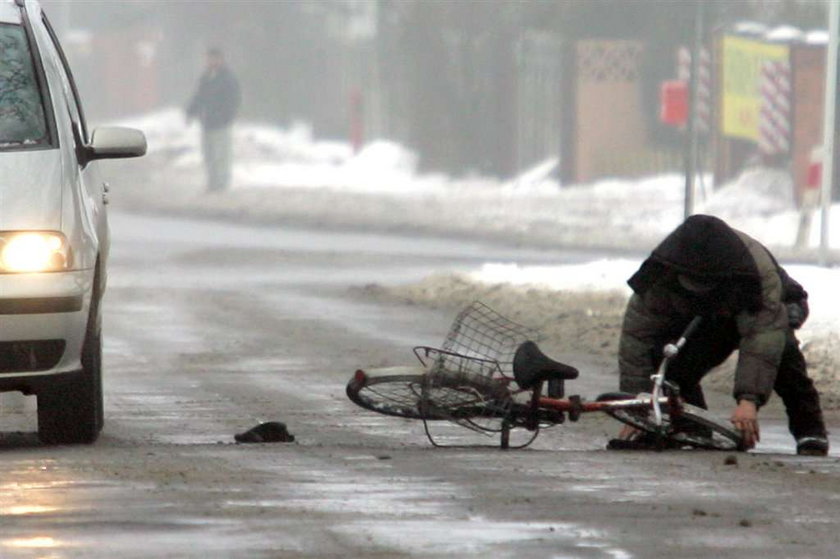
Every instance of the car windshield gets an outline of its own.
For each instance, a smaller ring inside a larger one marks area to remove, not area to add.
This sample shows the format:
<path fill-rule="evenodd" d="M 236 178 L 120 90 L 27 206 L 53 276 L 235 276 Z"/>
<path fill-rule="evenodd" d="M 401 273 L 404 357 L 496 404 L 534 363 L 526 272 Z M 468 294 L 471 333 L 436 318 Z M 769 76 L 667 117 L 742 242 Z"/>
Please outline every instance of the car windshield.
<path fill-rule="evenodd" d="M 35 75 L 32 58 L 24 29 L 21 25 L 11 24 L 0 24 L 0 149 L 17 148 L 42 144 L 49 138 L 42 98 Z"/>

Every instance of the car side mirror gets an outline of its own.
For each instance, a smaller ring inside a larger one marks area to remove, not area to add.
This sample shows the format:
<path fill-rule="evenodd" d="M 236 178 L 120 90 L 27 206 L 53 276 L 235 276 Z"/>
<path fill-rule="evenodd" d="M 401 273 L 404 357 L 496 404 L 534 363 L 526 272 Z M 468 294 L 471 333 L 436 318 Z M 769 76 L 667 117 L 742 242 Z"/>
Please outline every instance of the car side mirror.
<path fill-rule="evenodd" d="M 126 158 L 139 157 L 145 155 L 147 148 L 146 136 L 139 130 L 121 127 L 100 127 L 93 130 L 90 143 L 87 147 L 88 160 Z"/>

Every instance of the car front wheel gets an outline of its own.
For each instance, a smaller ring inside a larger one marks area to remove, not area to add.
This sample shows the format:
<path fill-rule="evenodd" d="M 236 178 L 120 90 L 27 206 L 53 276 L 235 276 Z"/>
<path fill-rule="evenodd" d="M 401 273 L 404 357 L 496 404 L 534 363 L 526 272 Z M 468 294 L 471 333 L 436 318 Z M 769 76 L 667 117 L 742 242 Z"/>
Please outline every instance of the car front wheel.
<path fill-rule="evenodd" d="M 90 314 L 81 357 L 82 370 L 76 373 L 65 375 L 59 378 L 47 388 L 40 391 L 37 396 L 38 430 L 39 439 L 46 444 L 89 444 L 95 442 L 103 425 L 102 354 L 102 338 L 98 310 L 100 300 L 99 275 L 96 273 Z"/>

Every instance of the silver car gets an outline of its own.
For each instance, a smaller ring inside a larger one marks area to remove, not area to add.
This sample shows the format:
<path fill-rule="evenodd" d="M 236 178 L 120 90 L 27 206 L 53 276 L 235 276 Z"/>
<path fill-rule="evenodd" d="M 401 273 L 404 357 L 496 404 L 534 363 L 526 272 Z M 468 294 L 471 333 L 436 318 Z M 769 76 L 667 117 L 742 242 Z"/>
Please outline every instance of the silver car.
<path fill-rule="evenodd" d="M 46 443 L 92 443 L 103 427 L 101 301 L 106 284 L 109 237 L 105 208 L 108 187 L 99 174 L 96 160 L 142 156 L 147 148 L 143 133 L 125 128 L 99 128 L 89 133 L 73 76 L 58 41 L 38 3 L 32 0 L 0 0 L 0 391 L 15 391 L 37 395 L 39 437 Z"/>

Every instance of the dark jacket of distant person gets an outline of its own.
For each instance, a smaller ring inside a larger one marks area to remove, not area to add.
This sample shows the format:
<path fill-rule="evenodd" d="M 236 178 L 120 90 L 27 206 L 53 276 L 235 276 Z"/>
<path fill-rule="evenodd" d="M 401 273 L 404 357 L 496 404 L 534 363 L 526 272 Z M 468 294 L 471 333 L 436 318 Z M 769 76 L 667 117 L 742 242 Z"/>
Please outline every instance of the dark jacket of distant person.
<path fill-rule="evenodd" d="M 191 100 L 186 111 L 188 118 L 197 118 L 203 127 L 207 130 L 212 130 L 230 126 L 235 118 L 241 103 L 241 96 L 239 84 L 236 78 L 227 66 L 224 65 L 215 70 L 207 70 L 201 77 L 197 91 Z"/>

